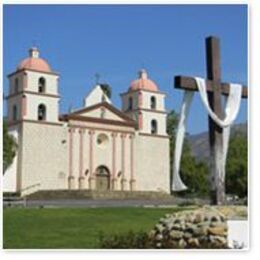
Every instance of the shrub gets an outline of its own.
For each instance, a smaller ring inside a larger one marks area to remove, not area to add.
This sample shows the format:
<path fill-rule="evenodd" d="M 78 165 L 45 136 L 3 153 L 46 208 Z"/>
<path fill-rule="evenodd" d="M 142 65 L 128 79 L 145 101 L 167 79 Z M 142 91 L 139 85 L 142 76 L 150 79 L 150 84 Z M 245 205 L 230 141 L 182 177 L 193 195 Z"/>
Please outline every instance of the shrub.
<path fill-rule="evenodd" d="M 109 249 L 149 249 L 153 248 L 147 233 L 142 231 L 135 233 L 132 231 L 127 232 L 129 233 L 121 234 L 115 234 L 107 235 L 105 236 L 102 232 L 99 237 L 100 248 Z"/>
<path fill-rule="evenodd" d="M 129 233 L 117 234 L 105 235 L 102 233 L 100 233 L 99 240 L 99 247 L 103 249 L 182 249 L 184 248 L 177 245 L 173 246 L 169 242 L 169 238 L 168 240 L 166 236 L 161 242 L 161 246 L 159 247 L 158 247 L 156 242 L 151 240 L 149 237 L 148 233 L 144 232 L 139 232 L 135 233 L 132 231 L 127 232 Z M 213 246 L 206 242 L 202 243 L 201 243 L 199 247 L 185 247 L 185 249 L 228 249 L 228 247 L 221 246 L 217 246 L 211 247 Z"/>

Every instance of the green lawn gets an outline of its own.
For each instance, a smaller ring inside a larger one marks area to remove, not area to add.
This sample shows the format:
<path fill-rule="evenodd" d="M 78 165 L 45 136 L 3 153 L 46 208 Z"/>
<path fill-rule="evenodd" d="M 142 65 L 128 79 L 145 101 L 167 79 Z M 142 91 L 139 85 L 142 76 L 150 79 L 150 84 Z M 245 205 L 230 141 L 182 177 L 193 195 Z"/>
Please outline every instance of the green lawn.
<path fill-rule="evenodd" d="M 99 248 L 99 235 L 102 231 L 104 235 L 124 233 L 130 231 L 149 231 L 159 219 L 167 213 L 171 213 L 179 209 L 141 208 L 91 208 L 87 209 L 79 208 L 75 209 L 65 208 L 42 209 L 16 208 L 4 208 L 4 248 L 9 249 L 17 249 L 21 248 L 32 249 L 45 249 L 49 248 L 56 249 L 65 248 L 69 249 L 76 248 Z"/>

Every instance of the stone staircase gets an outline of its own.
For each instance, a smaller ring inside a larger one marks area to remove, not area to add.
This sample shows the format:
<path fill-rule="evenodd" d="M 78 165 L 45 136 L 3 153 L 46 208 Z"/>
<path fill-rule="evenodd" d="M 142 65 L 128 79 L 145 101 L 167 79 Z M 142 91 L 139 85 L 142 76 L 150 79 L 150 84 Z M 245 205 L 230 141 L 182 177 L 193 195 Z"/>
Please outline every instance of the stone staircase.
<path fill-rule="evenodd" d="M 40 190 L 36 192 L 28 195 L 25 197 L 30 200 L 42 200 L 65 199 L 103 199 L 126 200 L 140 200 L 138 199 L 147 200 L 170 200 L 174 198 L 169 194 L 161 192 L 145 191 L 108 191 L 74 190 Z"/>
<path fill-rule="evenodd" d="M 8 193 L 4 192 L 3 195 L 3 206 L 6 207 L 19 206 L 26 207 L 26 198 L 21 197 L 20 193 L 15 193 L 17 192 L 13 193 L 9 192 Z"/>

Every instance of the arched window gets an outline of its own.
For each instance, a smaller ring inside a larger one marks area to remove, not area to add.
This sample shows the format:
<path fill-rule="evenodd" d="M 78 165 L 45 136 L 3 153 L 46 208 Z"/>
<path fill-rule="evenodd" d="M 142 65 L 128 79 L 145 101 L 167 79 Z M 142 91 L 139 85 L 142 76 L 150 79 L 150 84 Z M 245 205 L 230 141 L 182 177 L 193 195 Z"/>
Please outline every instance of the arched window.
<path fill-rule="evenodd" d="M 132 110 L 133 108 L 133 98 L 131 97 L 129 97 L 128 104 L 128 110 Z"/>
<path fill-rule="evenodd" d="M 45 91 L 45 87 L 46 83 L 45 78 L 41 77 L 40 79 L 39 77 L 38 86 L 38 92 L 40 93 L 44 93 Z"/>
<path fill-rule="evenodd" d="M 156 100 L 155 96 L 152 96 L 150 100 L 150 108 L 152 109 L 156 109 Z"/>
<path fill-rule="evenodd" d="M 13 116 L 12 114 L 13 118 L 14 121 L 17 120 L 17 107 L 15 104 L 13 107 Z"/>
<path fill-rule="evenodd" d="M 40 104 L 38 107 L 38 120 L 43 121 L 47 120 L 46 119 L 46 106 L 44 104 Z"/>
<path fill-rule="evenodd" d="M 151 133 L 153 134 L 157 134 L 157 129 L 158 131 L 157 126 L 157 121 L 153 119 L 151 122 Z"/>
<path fill-rule="evenodd" d="M 18 78 L 15 78 L 15 83 L 14 92 L 17 93 L 18 93 L 19 89 L 19 82 Z"/>

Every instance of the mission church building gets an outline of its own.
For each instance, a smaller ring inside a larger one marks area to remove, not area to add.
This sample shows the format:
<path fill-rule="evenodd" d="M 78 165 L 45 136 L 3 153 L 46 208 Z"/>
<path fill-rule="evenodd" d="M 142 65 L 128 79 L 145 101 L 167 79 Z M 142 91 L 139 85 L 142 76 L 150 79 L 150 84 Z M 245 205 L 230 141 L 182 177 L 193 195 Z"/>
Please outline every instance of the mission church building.
<path fill-rule="evenodd" d="M 84 107 L 66 114 L 59 115 L 59 74 L 52 71 L 48 63 L 43 59 L 39 57 L 39 50 L 33 47 L 29 51 L 29 57 L 20 62 L 15 72 L 8 75 L 9 81 L 9 94 L 7 98 L 9 133 L 15 138 L 17 145 L 17 152 L 12 164 L 4 174 L 4 191 L 13 192 L 20 192 L 23 196 L 40 190 L 99 190 L 150 191 L 170 192 L 169 147 L 169 138 L 166 132 L 165 94 L 159 91 L 158 87 L 148 76 L 146 70 L 141 70 L 138 75 L 138 79 L 134 80 L 126 92 L 121 94 L 122 104 L 122 110 L 116 109 L 103 91 L 100 85 L 96 85 L 84 99 Z"/>

